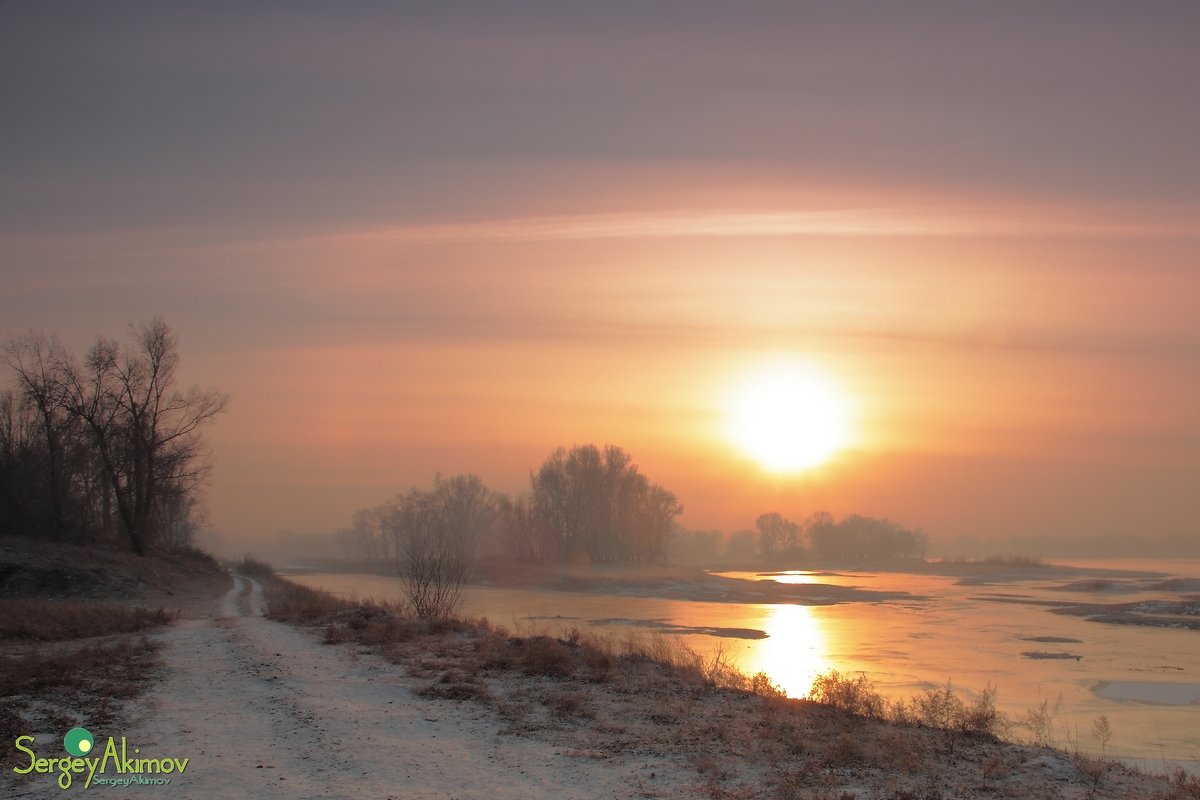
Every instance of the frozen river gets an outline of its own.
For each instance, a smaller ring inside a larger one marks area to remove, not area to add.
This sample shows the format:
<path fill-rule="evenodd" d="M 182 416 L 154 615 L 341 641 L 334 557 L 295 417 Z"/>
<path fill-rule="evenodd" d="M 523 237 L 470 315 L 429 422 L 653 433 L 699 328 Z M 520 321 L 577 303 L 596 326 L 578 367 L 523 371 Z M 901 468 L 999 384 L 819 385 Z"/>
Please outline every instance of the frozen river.
<path fill-rule="evenodd" d="M 968 584 L 957 577 L 887 572 L 796 573 L 723 573 L 732 577 L 849 586 L 906 593 L 900 599 L 820 605 L 702 602 L 593 593 L 470 587 L 463 613 L 485 617 L 516 632 L 565 632 L 573 627 L 622 639 L 632 634 L 677 636 L 701 654 L 721 649 L 745 673 L 765 672 L 792 696 L 806 696 L 814 675 L 831 670 L 866 673 L 886 696 L 907 697 L 950 680 L 967 696 L 990 683 L 998 688 L 998 705 L 1016 721 L 1046 701 L 1054 714 L 1054 735 L 1059 746 L 1098 754 L 1101 744 L 1091 735 L 1095 718 L 1106 715 L 1113 733 L 1106 752 L 1158 770 L 1180 763 L 1194 770 L 1200 765 L 1200 631 L 1093 622 L 1081 617 L 1051 613 L 1043 602 L 1093 603 L 1174 602 L 1200 594 L 1200 588 L 1187 582 L 1160 589 L 1161 577 L 1125 576 L 1091 585 L 1055 578 Z M 399 579 L 358 574 L 301 574 L 290 577 L 307 585 L 364 599 L 396 600 L 402 596 Z M 1089 562 L 1086 566 L 1146 571 L 1184 578 L 1200 577 L 1200 561 Z"/>

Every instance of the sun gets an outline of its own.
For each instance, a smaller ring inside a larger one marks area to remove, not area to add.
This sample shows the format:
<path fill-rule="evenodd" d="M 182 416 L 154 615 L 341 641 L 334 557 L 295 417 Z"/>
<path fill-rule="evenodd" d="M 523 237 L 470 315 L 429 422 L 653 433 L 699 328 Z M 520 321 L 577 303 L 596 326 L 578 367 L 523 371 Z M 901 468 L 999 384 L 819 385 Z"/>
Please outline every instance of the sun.
<path fill-rule="evenodd" d="M 814 365 L 793 361 L 783 361 L 760 366 L 743 376 L 730 395 L 728 433 L 732 441 L 748 455 L 767 469 L 777 472 L 794 472 L 820 466 L 851 442 L 851 400 L 834 378 Z"/>

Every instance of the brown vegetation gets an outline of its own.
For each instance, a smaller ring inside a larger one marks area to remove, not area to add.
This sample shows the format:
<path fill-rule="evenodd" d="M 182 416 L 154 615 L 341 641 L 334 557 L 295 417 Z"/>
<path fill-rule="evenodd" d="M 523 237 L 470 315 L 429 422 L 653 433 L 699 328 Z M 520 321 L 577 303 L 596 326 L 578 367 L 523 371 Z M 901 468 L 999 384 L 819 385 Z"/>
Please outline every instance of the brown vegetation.
<path fill-rule="evenodd" d="M 183 548 L 146 557 L 137 556 L 125 550 L 109 547 L 69 545 L 13 536 L 0 537 L 0 598 L 39 598 L 51 600 L 94 601 L 126 605 L 159 606 L 169 609 L 187 609 L 203 605 L 230 585 L 229 576 L 211 556 L 199 550 Z"/>
<path fill-rule="evenodd" d="M 0 641 L 56 641 L 139 632 L 168 624 L 174 619 L 175 615 L 161 608 L 134 607 L 122 605 L 36 599 L 0 599 Z"/>
<path fill-rule="evenodd" d="M 18 735 L 64 730 L 83 724 L 95 733 L 120 734 L 130 702 L 146 691 L 160 665 L 157 642 L 143 635 L 174 621 L 180 614 L 197 612 L 229 586 L 229 577 L 207 554 L 185 549 L 143 558 L 122 550 L 54 544 L 27 538 L 0 537 L 0 696 L 0 741 L 11 741 Z M 5 762 L 19 753 L 10 747 L 0 757 Z"/>
<path fill-rule="evenodd" d="M 157 642 L 142 638 L 122 637 L 115 640 L 78 645 L 74 643 L 35 648 L 19 655 L 0 656 L 0 693 L 5 699 L 0 715 L 0 741 L 12 741 L 16 736 L 44 730 L 66 730 L 85 723 L 95 732 L 115 733 L 124 720 L 123 702 L 141 695 L 159 664 Z M 7 748 L 1 762 L 5 765 L 17 752 Z"/>
<path fill-rule="evenodd" d="M 948 684 L 902 703 L 885 701 L 865 677 L 823 676 L 814 688 L 814 699 L 789 699 L 763 675 L 748 677 L 731 668 L 721 655 L 705 659 L 665 636 L 613 642 L 576 631 L 563 638 L 545 636 L 515 637 L 483 620 L 426 622 L 401 617 L 394 606 L 354 603 L 277 579 L 265 581 L 271 616 L 322 630 L 325 641 L 370 648 L 420 680 L 417 691 L 425 697 L 484 704 L 505 722 L 504 735 L 551 737 L 566 753 L 585 758 L 607 758 L 624 753 L 655 753 L 683 759 L 696 771 L 696 796 L 752 798 L 918 798 L 936 800 L 953 797 L 1066 798 L 1196 798 L 1196 779 L 1184 773 L 1170 781 L 1148 777 L 1113 762 L 1091 760 L 1055 749 L 1003 741 L 1008 722 L 996 710 L 991 686 L 966 701 Z"/>

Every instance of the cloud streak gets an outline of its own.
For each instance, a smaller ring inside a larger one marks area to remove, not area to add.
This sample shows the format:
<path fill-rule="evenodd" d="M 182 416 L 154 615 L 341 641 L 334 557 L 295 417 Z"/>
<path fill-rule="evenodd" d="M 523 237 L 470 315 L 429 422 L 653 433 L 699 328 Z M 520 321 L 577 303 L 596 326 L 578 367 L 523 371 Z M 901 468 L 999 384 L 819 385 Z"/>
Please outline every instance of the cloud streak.
<path fill-rule="evenodd" d="M 733 237 L 852 237 L 856 238 L 923 237 L 945 238 L 1046 237 L 1112 239 L 1135 238 L 1192 238 L 1200 235 L 1200 212 L 1190 208 L 1172 212 L 1159 220 L 1134 217 L 1122 219 L 1051 208 L 987 211 L 887 209 L 864 209 L 729 211 L 688 210 L 548 216 L 373 227 L 321 238 L 364 239 L 398 243 L 506 242 Z"/>

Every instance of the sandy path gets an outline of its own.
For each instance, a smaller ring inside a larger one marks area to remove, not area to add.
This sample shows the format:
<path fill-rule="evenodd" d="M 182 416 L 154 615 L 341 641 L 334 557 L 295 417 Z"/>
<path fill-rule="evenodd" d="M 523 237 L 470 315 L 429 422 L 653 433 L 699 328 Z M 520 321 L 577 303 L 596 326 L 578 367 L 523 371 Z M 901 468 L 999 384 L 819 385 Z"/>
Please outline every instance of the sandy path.
<path fill-rule="evenodd" d="M 163 634 L 166 677 L 146 699 L 144 716 L 127 732 L 130 746 L 139 745 L 144 756 L 191 757 L 186 774 L 175 777 L 167 793 L 180 798 L 555 798 L 687 797 L 695 792 L 683 768 L 651 758 L 601 761 L 564 754 L 550 742 L 499 734 L 501 723 L 480 706 L 421 698 L 412 689 L 420 683 L 401 674 L 401 669 L 370 656 L 357 656 L 343 647 L 324 646 L 308 633 L 262 617 L 262 586 L 239 575 L 212 618 L 184 621 Z"/>

